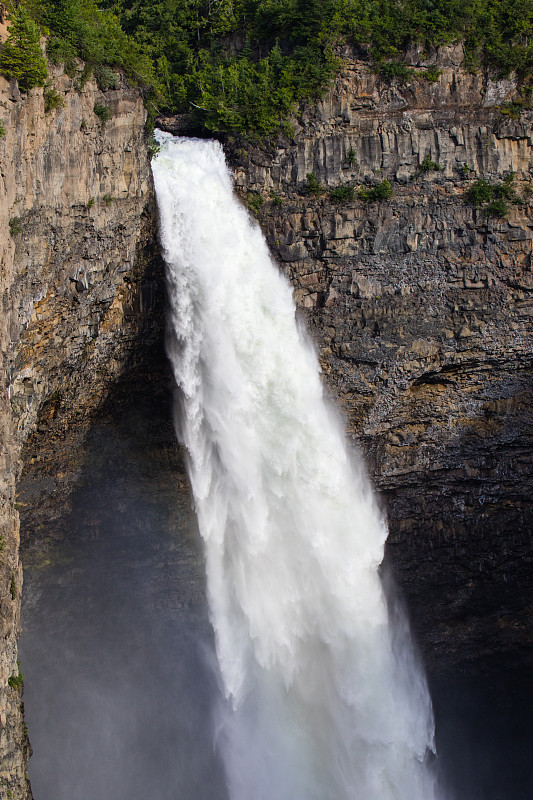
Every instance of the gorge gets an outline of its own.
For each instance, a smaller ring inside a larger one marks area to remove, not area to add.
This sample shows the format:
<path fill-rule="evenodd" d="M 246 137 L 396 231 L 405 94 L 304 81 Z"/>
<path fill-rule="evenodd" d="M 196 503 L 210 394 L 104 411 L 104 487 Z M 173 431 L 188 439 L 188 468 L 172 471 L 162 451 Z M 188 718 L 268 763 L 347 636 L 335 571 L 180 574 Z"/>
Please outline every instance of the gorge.
<path fill-rule="evenodd" d="M 326 389 L 342 403 L 349 434 L 362 448 L 390 521 L 387 560 L 404 592 L 431 681 L 454 669 L 475 677 L 483 662 L 528 665 L 531 652 L 531 210 L 527 197 L 531 166 L 531 113 L 525 108 L 518 120 L 501 112 L 515 96 L 513 80 L 494 81 L 462 71 L 460 51 L 449 49 L 438 54 L 439 80 L 388 85 L 352 57 L 322 103 L 301 108 L 293 139 L 265 149 L 237 141 L 225 143 L 242 196 L 253 205 L 318 345 Z M 131 409 L 149 384 L 142 424 L 148 430 L 169 411 L 170 375 L 162 353 L 163 280 L 155 232 L 155 207 L 144 137 L 144 112 L 140 95 L 125 86 L 103 92 L 90 80 L 80 93 L 59 69 L 53 79 L 67 104 L 46 116 L 39 88 L 24 96 L 2 79 L 2 116 L 8 135 L 0 140 L 4 192 L 2 236 L 2 357 L 6 382 L 2 402 L 2 572 L 2 780 L 14 798 L 30 796 L 26 780 L 28 747 L 19 686 L 8 678 L 18 675 L 16 648 L 21 590 L 17 518 L 22 519 L 22 545 L 31 585 L 69 537 L 87 463 L 104 484 L 109 466 L 102 455 L 123 415 L 135 429 L 142 421 Z M 171 496 L 168 483 L 187 489 L 179 454 L 175 450 L 169 415 L 150 446 L 152 467 L 142 477 L 147 497 L 156 496 L 153 473 L 166 473 L 158 492 Z M 511 206 L 508 218 L 492 217 L 464 201 L 465 190 L 480 176 L 495 184 L 511 173 L 523 203 Z M 342 206 L 306 191 L 310 172 L 323 187 L 390 180 L 395 193 L 387 203 L 368 203 L 358 197 Z M 191 527 L 187 499 L 171 500 L 157 523 L 163 529 Z M 174 607 L 191 605 L 203 590 L 198 568 L 189 565 L 182 598 L 173 598 Z M 88 514 L 90 536 L 98 540 L 105 528 L 102 512 Z M 98 99 L 114 110 L 104 126 L 92 112 Z M 424 54 L 411 53 L 414 70 L 427 68 Z M 183 131 L 185 120 L 162 120 L 168 130 Z M 427 155 L 440 169 L 420 170 Z"/>

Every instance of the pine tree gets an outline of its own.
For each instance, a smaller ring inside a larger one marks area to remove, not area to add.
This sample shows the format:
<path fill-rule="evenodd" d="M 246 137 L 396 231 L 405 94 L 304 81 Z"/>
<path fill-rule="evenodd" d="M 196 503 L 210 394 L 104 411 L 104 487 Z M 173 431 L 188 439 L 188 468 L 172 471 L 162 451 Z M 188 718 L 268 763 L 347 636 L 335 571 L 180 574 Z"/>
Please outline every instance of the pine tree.
<path fill-rule="evenodd" d="M 17 80 L 21 91 L 27 91 L 37 86 L 43 86 L 48 75 L 46 61 L 40 48 L 40 32 L 38 27 L 22 6 L 13 14 L 8 38 L 0 51 L 0 73 L 10 80 Z"/>

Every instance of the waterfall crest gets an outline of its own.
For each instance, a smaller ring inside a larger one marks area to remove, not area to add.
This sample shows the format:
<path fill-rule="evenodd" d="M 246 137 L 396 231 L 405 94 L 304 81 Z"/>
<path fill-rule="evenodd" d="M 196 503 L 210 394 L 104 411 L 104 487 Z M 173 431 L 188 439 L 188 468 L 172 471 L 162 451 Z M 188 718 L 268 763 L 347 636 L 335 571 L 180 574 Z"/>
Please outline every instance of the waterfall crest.
<path fill-rule="evenodd" d="M 387 532 L 360 460 L 348 453 L 340 423 L 323 398 L 316 355 L 303 330 L 297 325 L 291 289 L 270 257 L 259 227 L 235 198 L 221 147 L 217 142 L 177 139 L 158 133 L 161 151 L 153 163 L 170 300 L 169 353 L 179 391 L 178 433 L 189 454 L 189 470 L 201 535 L 204 541 L 209 601 L 224 697 L 217 715 L 216 737 L 223 756 L 231 800 L 432 800 L 438 796 L 425 756 L 433 747 L 433 719 L 426 684 L 406 635 L 393 634 L 378 573 Z"/>

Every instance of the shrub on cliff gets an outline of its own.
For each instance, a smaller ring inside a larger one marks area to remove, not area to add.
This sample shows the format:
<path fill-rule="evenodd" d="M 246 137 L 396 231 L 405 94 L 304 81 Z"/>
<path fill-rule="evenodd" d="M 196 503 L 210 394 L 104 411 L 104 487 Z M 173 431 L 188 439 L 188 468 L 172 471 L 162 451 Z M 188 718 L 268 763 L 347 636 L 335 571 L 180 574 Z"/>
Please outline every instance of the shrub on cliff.
<path fill-rule="evenodd" d="M 311 172 L 306 174 L 306 185 L 305 190 L 307 194 L 317 197 L 320 197 L 326 190 L 318 180 L 315 173 Z"/>
<path fill-rule="evenodd" d="M 386 61 L 382 62 L 378 62 L 374 67 L 374 71 L 382 77 L 386 81 L 390 83 L 395 80 L 402 84 L 413 79 L 414 74 L 414 70 L 402 62 L 394 61 Z"/>
<path fill-rule="evenodd" d="M 506 202 L 501 197 L 490 202 L 484 209 L 485 213 L 490 216 L 494 216 L 503 218 L 507 216 L 509 212 L 509 208 Z"/>
<path fill-rule="evenodd" d="M 442 171 L 442 167 L 439 163 L 432 160 L 429 153 L 428 153 L 418 166 L 417 172 L 424 174 L 433 171 Z"/>
<path fill-rule="evenodd" d="M 112 118 L 112 114 L 111 109 L 107 106 L 103 104 L 96 102 L 94 105 L 93 110 L 95 114 L 100 120 L 103 126 L 107 122 Z"/>
<path fill-rule="evenodd" d="M 507 101 L 501 104 L 497 109 L 502 115 L 514 120 L 519 120 L 524 109 L 524 105 L 522 99 L 517 101 Z"/>
<path fill-rule="evenodd" d="M 489 202 L 493 199 L 494 193 L 493 185 L 482 179 L 478 179 L 465 193 L 464 198 L 465 203 L 477 206 L 481 206 L 485 203 Z"/>
<path fill-rule="evenodd" d="M 358 197 L 365 202 L 377 202 L 390 199 L 393 195 L 393 190 L 389 181 L 385 179 L 380 183 L 375 186 L 370 188 L 364 187 L 358 191 Z"/>
<path fill-rule="evenodd" d="M 516 192 L 514 185 L 514 174 L 510 173 L 503 181 L 493 184 L 479 178 L 464 194 L 464 202 L 483 209 L 485 213 L 491 216 L 505 217 L 509 212 L 508 203 L 519 204 L 521 201 Z"/>
<path fill-rule="evenodd" d="M 9 219 L 9 224 L 10 236 L 14 237 L 19 234 L 22 233 L 23 229 L 21 223 L 20 217 L 14 217 Z"/>
<path fill-rule="evenodd" d="M 24 681 L 23 675 L 20 670 L 20 661 L 17 661 L 18 674 L 13 674 L 9 677 L 7 682 L 9 687 L 16 689 L 22 688 Z"/>
<path fill-rule="evenodd" d="M 116 89 L 120 86 L 119 75 L 106 65 L 102 65 L 95 68 L 94 73 L 96 79 L 99 87 L 102 91 L 106 91 L 110 89 Z"/>
<path fill-rule="evenodd" d="M 353 200 L 355 191 L 353 187 L 348 185 L 345 185 L 332 188 L 329 193 L 331 202 L 338 204 L 342 204 L 350 202 Z"/>
<path fill-rule="evenodd" d="M 258 215 L 265 201 L 261 194 L 257 192 L 249 192 L 247 196 L 246 201 L 248 207 L 256 217 Z"/>
<path fill-rule="evenodd" d="M 12 15 L 8 38 L 0 51 L 0 73 L 9 80 L 17 80 L 21 91 L 27 91 L 35 87 L 44 85 L 48 76 L 47 65 L 40 46 L 40 34 L 39 27 L 30 17 L 25 8 L 21 6 Z"/>
<path fill-rule="evenodd" d="M 64 107 L 65 103 L 63 96 L 52 86 L 45 86 L 44 93 L 44 109 L 46 114 L 47 114 L 54 110 Z"/>

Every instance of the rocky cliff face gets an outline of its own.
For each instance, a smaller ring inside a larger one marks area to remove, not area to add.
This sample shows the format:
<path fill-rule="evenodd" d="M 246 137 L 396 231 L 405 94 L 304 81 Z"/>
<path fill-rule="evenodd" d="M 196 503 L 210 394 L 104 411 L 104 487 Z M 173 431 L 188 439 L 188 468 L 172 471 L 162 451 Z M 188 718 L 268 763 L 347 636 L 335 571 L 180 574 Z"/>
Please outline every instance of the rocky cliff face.
<path fill-rule="evenodd" d="M 491 81 L 460 69 L 461 50 L 440 53 L 438 81 L 430 83 L 423 76 L 428 64 L 413 53 L 414 78 L 404 85 L 386 84 L 361 63 L 349 60 L 327 97 L 314 108 L 302 108 L 293 142 L 269 149 L 233 148 L 237 187 L 256 209 L 273 251 L 294 286 L 296 299 L 318 343 L 326 384 L 343 405 L 350 434 L 363 449 L 388 511 L 391 531 L 388 546 L 390 560 L 413 610 L 414 622 L 431 668 L 521 647 L 532 641 L 531 606 L 532 454 L 531 371 L 533 299 L 531 177 L 533 169 L 532 112 L 525 108 L 512 80 Z M 512 172 L 520 204 L 510 204 L 508 217 L 497 217 L 464 202 L 466 189 L 479 177 L 495 185 Z M 390 201 L 365 202 L 358 197 L 343 204 L 332 202 L 325 189 L 378 183 L 389 179 L 395 192 Z M 318 198 L 306 192 L 306 175 L 313 172 L 325 191 Z"/>
<path fill-rule="evenodd" d="M 22 798 L 31 795 L 26 774 L 29 746 L 23 718 L 16 641 L 18 635 L 22 573 L 19 561 L 19 526 L 14 484 L 21 465 L 21 449 L 26 446 L 34 476 L 32 497 L 24 499 L 39 508 L 42 496 L 59 509 L 76 477 L 76 453 L 89 421 L 132 353 L 132 343 L 154 306 L 156 283 L 146 264 L 153 266 L 154 206 L 144 129 L 145 113 L 140 93 L 125 86 L 103 94 L 92 80 L 77 92 L 70 78 L 56 70 L 52 80 L 65 105 L 45 114 L 43 90 L 37 89 L 22 97 L 15 86 L 0 78 L 0 118 L 7 134 L 0 139 L 1 197 L 0 249 L 2 312 L 0 319 L 1 368 L 5 378 L 0 393 L 1 482 L 0 487 L 0 622 L 3 645 L 0 654 L 0 778 L 3 796 Z M 104 124 L 94 112 L 95 104 L 108 106 L 112 118 Z M 31 440 L 45 430 L 37 450 L 31 447 Z"/>
<path fill-rule="evenodd" d="M 513 81 L 488 81 L 460 70 L 460 51 L 440 53 L 438 82 L 424 80 L 427 65 L 412 54 L 417 79 L 403 85 L 386 85 L 359 62 L 349 59 L 335 85 L 319 105 L 301 109 L 293 140 L 266 149 L 229 145 L 239 191 L 255 206 L 274 252 L 295 287 L 296 298 L 318 344 L 327 387 L 342 402 L 351 436 L 363 448 L 390 518 L 389 557 L 410 602 L 425 655 L 433 670 L 491 652 L 516 652 L 531 641 L 530 535 L 532 518 L 531 349 L 533 215 L 528 200 L 532 163 L 531 112 L 507 104 L 518 99 Z M 69 503 L 85 434 L 96 413 L 117 414 L 117 403 L 104 404 L 120 375 L 119 406 L 152 370 L 158 398 L 168 403 L 165 364 L 151 362 L 151 348 L 160 347 L 161 289 L 154 240 L 154 207 L 143 133 L 144 113 L 140 96 L 125 87 L 102 94 L 91 81 L 78 93 L 69 78 L 58 73 L 53 77 L 66 105 L 45 115 L 41 89 L 22 97 L 0 78 L 0 118 L 8 134 L 0 140 L 2 183 L 0 255 L 3 314 L 0 320 L 2 370 L 6 378 L 0 397 L 1 474 L 0 615 L 4 645 L 0 657 L 0 780 L 14 798 L 30 795 L 25 775 L 28 744 L 22 716 L 16 650 L 21 587 L 15 481 L 23 457 L 26 471 L 17 503 L 27 513 L 27 536 L 38 549 L 41 523 L 50 531 Z M 501 219 L 464 203 L 464 193 L 478 175 L 495 184 L 512 171 L 522 202 Z M 312 171 L 324 188 L 390 181 L 395 193 L 389 201 L 370 203 L 356 197 L 342 204 L 306 192 L 306 175 Z M 94 112 L 95 102 L 110 106 L 112 117 L 104 126 Z M 426 155 L 442 169 L 421 171 Z M 173 435 L 166 426 L 160 452 Z"/>

